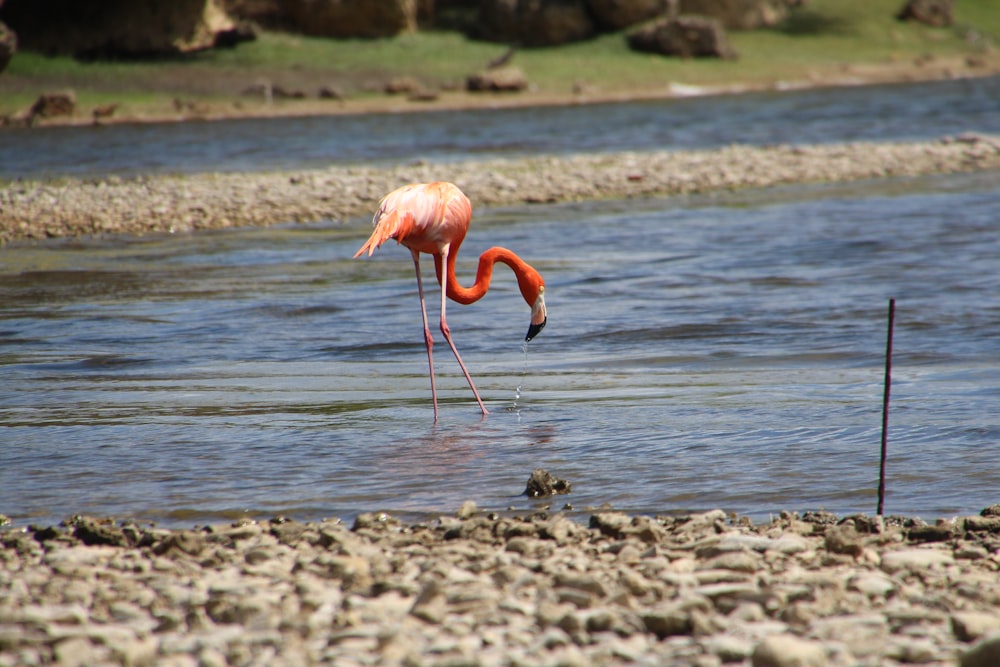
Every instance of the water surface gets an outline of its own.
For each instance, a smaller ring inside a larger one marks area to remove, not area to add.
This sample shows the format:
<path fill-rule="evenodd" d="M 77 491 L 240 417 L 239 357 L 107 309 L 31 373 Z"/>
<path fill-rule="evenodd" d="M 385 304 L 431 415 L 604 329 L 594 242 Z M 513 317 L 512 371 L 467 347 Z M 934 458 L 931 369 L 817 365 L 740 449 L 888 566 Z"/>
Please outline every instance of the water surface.
<path fill-rule="evenodd" d="M 649 514 L 718 508 L 760 517 L 782 510 L 875 511 L 887 301 L 898 299 L 887 511 L 931 517 L 974 512 L 997 501 L 1000 488 L 1000 237 L 996 215 L 1000 189 L 993 173 L 805 187 L 647 201 L 480 209 L 458 262 L 463 282 L 471 282 L 476 256 L 490 245 L 510 246 L 535 265 L 546 277 L 549 326 L 524 350 L 521 343 L 530 315 L 505 267 L 498 267 L 492 291 L 476 305 L 449 305 L 451 331 L 492 413 L 483 420 L 443 342 L 435 348 L 442 405 L 440 423 L 433 423 L 412 266 L 406 250 L 389 244 L 369 260 L 350 259 L 368 234 L 367 223 L 236 230 L 183 235 L 68 241 L 0 248 L 0 510 L 19 524 L 55 522 L 77 512 L 154 520 L 170 525 L 282 514 L 303 520 L 383 509 L 413 517 L 454 510 L 467 499 L 488 510 L 570 504 L 581 512 L 603 504 Z M 536 466 L 572 481 L 572 494 L 540 503 L 518 495 Z"/>
<path fill-rule="evenodd" d="M 49 176 L 256 170 L 319 167 L 337 164 L 431 161 L 568 152 L 706 148 L 732 144 L 804 144 L 869 140 L 908 140 L 931 139 L 972 131 L 1000 134 L 1000 76 L 980 79 L 742 94 L 640 102 L 560 107 L 265 119 L 0 130 L 0 180 Z"/>

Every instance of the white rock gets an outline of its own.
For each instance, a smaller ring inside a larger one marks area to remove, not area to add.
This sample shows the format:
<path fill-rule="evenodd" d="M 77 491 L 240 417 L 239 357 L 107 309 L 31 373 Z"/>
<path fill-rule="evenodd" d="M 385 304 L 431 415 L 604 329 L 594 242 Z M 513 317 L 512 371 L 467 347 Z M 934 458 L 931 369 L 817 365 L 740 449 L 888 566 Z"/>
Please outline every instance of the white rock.
<path fill-rule="evenodd" d="M 751 659 L 752 667 L 827 667 L 827 655 L 822 645 L 817 642 L 807 640 L 788 634 L 767 636 L 754 650 Z"/>
<path fill-rule="evenodd" d="M 954 559 L 951 554 L 937 549 L 913 548 L 884 552 L 881 557 L 881 568 L 891 574 L 904 570 L 925 570 L 945 566 L 954 563 Z"/>

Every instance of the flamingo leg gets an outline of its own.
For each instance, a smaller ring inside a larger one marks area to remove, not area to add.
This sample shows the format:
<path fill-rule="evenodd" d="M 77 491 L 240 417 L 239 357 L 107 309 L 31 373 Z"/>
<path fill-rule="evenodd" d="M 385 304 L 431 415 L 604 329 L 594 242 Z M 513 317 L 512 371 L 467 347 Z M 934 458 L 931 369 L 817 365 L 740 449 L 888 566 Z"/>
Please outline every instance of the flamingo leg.
<path fill-rule="evenodd" d="M 454 355 L 481 409 L 484 416 L 489 414 L 461 357 L 453 341 L 446 319 L 447 290 L 440 275 L 439 282 L 441 282 L 441 299 L 440 328 Z M 447 260 L 449 248 L 445 247 L 441 254 L 440 266 L 444 267 L 448 266 Z"/>
<path fill-rule="evenodd" d="M 423 288 L 419 262 L 419 253 L 415 250 L 411 250 L 415 270 L 423 323 L 424 336 L 427 353 L 430 379 L 434 411 L 434 417 L 435 423 L 438 419 L 438 406 L 432 352 L 433 340 L 429 325 L 425 302 L 425 297 Z"/>

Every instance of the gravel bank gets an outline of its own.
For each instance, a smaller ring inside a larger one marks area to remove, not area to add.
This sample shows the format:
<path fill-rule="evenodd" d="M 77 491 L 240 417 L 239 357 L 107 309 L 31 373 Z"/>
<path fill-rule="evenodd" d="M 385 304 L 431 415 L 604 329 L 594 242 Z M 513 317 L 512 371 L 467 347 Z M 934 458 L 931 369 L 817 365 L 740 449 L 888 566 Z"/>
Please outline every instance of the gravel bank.
<path fill-rule="evenodd" d="M 657 196 L 794 183 L 823 182 L 1000 169 L 1000 137 L 968 134 L 926 142 L 868 143 L 759 147 L 737 145 L 715 150 L 634 152 L 489 160 L 441 164 L 417 163 L 387 168 L 343 167 L 276 173 L 214 173 L 174 176 L 111 177 L 91 180 L 17 181 L 0 185 L 0 243 L 25 239 L 121 233 L 180 232 L 191 230 L 370 217 L 380 196 L 406 182 L 448 180 L 458 183 L 477 206 Z"/>
<path fill-rule="evenodd" d="M 63 526 L 0 532 L 0 665 L 438 665 L 743 665 L 785 667 L 920 664 L 995 667 L 1000 661 L 1000 506 L 931 526 L 916 521 L 886 522 L 860 516 L 839 520 L 825 513 L 787 514 L 759 526 L 717 511 L 682 517 L 647 517 L 608 512 L 591 515 L 588 526 L 544 511 L 528 516 L 485 515 L 467 502 L 455 516 L 409 525 L 386 516 L 362 515 L 351 528 L 336 520 L 305 524 L 282 519 L 173 531 L 78 517 Z"/>

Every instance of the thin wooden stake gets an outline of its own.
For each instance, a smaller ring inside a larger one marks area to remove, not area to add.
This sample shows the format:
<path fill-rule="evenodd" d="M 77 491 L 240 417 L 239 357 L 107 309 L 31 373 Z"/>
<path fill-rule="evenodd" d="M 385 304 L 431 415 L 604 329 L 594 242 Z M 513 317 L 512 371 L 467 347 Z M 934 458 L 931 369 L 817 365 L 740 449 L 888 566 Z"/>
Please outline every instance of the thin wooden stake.
<path fill-rule="evenodd" d="M 882 415 L 881 448 L 881 455 L 878 491 L 877 514 L 880 518 L 883 514 L 885 489 L 885 474 L 887 455 L 887 439 L 889 407 L 891 383 L 891 368 L 895 307 L 895 299 L 891 298 L 889 302 L 888 315 L 888 327 L 885 366 L 884 389 Z"/>

